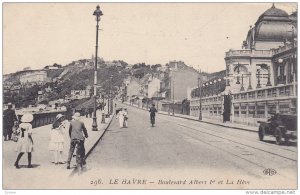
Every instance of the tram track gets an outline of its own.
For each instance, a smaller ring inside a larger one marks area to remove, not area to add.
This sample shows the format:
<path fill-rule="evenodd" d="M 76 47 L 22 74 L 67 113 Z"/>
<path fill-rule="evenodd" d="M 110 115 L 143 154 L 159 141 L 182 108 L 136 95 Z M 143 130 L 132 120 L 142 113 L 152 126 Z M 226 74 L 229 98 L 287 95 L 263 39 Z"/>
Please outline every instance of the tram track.
<path fill-rule="evenodd" d="M 298 161 L 295 159 L 291 159 L 293 158 L 288 157 L 272 152 L 256 147 L 246 144 L 240 142 L 227 138 L 217 135 L 213 134 L 208 132 L 202 131 L 198 129 L 193 128 L 185 125 L 177 124 L 177 125 L 193 130 L 197 132 L 202 133 L 219 138 L 220 139 L 221 139 L 237 144 L 250 148 L 261 151 L 262 152 L 263 152 L 276 156 L 289 160 L 296 162 Z M 194 135 L 200 136 L 198 135 L 194 133 Z"/>
<path fill-rule="evenodd" d="M 248 142 L 252 142 L 253 143 L 262 145 L 270 147 L 270 143 L 268 143 L 262 142 L 257 140 L 247 139 L 247 137 L 243 136 L 234 135 L 231 133 L 226 132 L 224 131 L 226 130 L 221 130 L 221 131 L 211 128 L 212 125 L 208 124 L 198 123 L 201 125 L 194 128 L 195 130 L 199 130 L 199 127 L 204 126 L 203 128 L 204 128 L 211 131 L 222 135 L 223 137 L 225 134 L 223 133 L 226 133 L 226 135 L 232 137 L 245 140 Z M 280 146 L 279 150 L 287 151 L 292 153 L 297 154 L 297 151 L 292 150 L 287 148 L 285 148 L 282 146 Z M 182 126 L 182 123 L 179 123 L 177 122 L 178 125 Z M 164 116 L 164 118 L 168 118 L 171 116 Z M 223 127 L 230 129 L 232 131 L 234 131 L 229 127 Z M 258 133 L 256 132 L 250 132 L 256 134 Z M 198 125 L 194 123 L 193 126 Z M 193 128 L 191 127 L 189 126 L 189 128 Z M 235 131 L 237 131 L 238 130 L 233 130 Z M 181 119 L 184 120 L 184 118 Z M 170 120 L 168 119 L 167 119 L 168 121 Z M 194 122 L 196 122 L 195 120 Z M 186 127 L 188 127 L 187 125 Z"/>

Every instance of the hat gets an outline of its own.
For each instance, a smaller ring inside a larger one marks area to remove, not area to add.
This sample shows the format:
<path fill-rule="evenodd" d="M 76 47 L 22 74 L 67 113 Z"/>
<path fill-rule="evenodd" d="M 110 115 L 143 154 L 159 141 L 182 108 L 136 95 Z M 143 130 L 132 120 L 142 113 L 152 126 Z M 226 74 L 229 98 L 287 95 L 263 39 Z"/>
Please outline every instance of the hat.
<path fill-rule="evenodd" d="M 61 118 L 65 116 L 61 114 L 58 114 L 56 117 L 56 121 L 57 121 Z"/>
<path fill-rule="evenodd" d="M 21 122 L 28 123 L 32 122 L 33 118 L 33 115 L 29 113 L 25 113 L 22 117 L 21 120 Z"/>
<path fill-rule="evenodd" d="M 78 120 L 80 116 L 80 114 L 81 113 L 77 112 L 72 116 L 73 119 Z"/>
<path fill-rule="evenodd" d="M 11 106 L 12 106 L 12 103 L 10 102 L 6 105 Z"/>

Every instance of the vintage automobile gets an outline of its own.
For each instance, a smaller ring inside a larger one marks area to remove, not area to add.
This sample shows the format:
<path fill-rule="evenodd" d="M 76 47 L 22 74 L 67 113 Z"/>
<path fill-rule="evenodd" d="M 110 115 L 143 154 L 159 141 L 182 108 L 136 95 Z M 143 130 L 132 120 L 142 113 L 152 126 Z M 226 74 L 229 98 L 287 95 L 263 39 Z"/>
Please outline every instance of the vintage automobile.
<path fill-rule="evenodd" d="M 281 145 L 279 144 L 288 143 L 290 139 L 291 140 L 296 140 L 297 138 L 297 115 L 289 114 L 273 114 L 273 116 L 266 122 L 259 121 L 258 123 L 260 123 L 258 133 L 260 142 L 261 141 L 263 141 L 265 135 L 275 136 L 276 144 Z"/>

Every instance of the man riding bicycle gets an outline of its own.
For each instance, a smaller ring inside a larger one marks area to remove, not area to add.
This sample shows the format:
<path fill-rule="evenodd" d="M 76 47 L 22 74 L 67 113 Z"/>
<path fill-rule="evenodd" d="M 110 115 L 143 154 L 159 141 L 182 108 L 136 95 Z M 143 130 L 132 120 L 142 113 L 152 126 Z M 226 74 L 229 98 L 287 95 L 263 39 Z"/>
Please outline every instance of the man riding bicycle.
<path fill-rule="evenodd" d="M 152 104 L 152 106 L 149 111 L 150 113 L 150 121 L 152 125 L 153 126 L 154 126 L 155 120 L 155 114 L 157 111 L 156 107 L 155 109 L 155 104 Z"/>

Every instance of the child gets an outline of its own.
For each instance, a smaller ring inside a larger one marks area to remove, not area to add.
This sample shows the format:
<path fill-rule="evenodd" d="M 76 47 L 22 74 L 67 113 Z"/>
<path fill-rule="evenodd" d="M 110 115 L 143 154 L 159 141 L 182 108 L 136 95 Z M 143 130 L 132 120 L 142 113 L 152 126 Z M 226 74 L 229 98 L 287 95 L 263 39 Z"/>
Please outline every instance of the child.
<path fill-rule="evenodd" d="M 53 123 L 51 131 L 50 136 L 49 150 L 53 152 L 54 157 L 54 161 L 55 165 L 62 164 L 63 164 L 62 159 L 63 152 L 64 148 L 64 132 L 65 126 L 63 123 L 64 119 L 65 120 L 63 115 L 62 114 L 58 114 L 56 117 L 56 121 Z"/>
<path fill-rule="evenodd" d="M 19 123 L 20 122 L 16 121 L 15 120 L 14 125 L 12 129 L 12 133 L 13 131 L 12 136 L 12 140 L 16 142 L 18 141 L 18 135 L 19 137 L 18 131 L 19 127 Z"/>
<path fill-rule="evenodd" d="M 27 113 L 22 116 L 21 121 L 22 122 L 19 126 L 18 130 L 19 136 L 18 138 L 16 151 L 19 153 L 17 157 L 17 159 L 14 165 L 17 169 L 21 168 L 19 166 L 19 161 L 23 155 L 24 153 L 28 153 L 28 168 L 33 168 L 33 166 L 31 164 L 31 160 L 32 156 L 31 153 L 33 152 L 33 148 L 32 129 L 32 125 L 29 123 L 31 123 L 33 119 L 33 115 L 29 113 Z"/>

